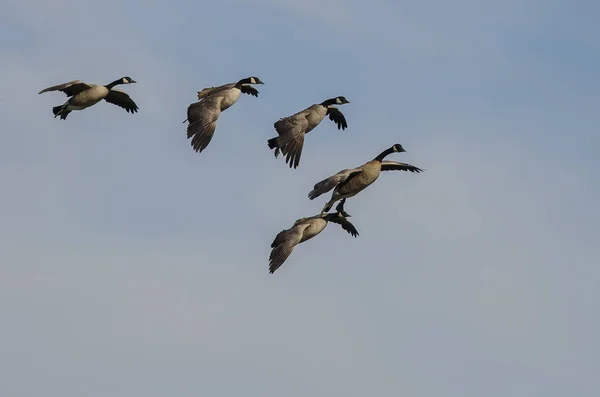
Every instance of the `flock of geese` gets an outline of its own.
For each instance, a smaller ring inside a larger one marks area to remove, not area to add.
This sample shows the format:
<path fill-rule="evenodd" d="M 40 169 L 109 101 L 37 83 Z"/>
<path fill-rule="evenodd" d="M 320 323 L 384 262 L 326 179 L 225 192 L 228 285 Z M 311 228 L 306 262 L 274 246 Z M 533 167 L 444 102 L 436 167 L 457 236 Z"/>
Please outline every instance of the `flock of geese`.
<path fill-rule="evenodd" d="M 371 160 L 355 168 L 345 169 L 315 184 L 308 197 L 312 200 L 333 190 L 330 200 L 323 207 L 321 213 L 314 216 L 299 219 L 289 228 L 278 233 L 271 245 L 272 250 L 269 259 L 269 272 L 273 273 L 285 262 L 297 245 L 314 237 L 323 231 L 329 222 L 337 223 L 352 236 L 357 237 L 359 233 L 353 224 L 347 219 L 351 216 L 343 209 L 346 199 L 353 197 L 377 180 L 382 171 L 398 170 L 420 173 L 422 169 L 406 163 L 384 160 L 389 154 L 405 152 L 401 144 L 394 144 Z M 191 141 L 192 148 L 199 153 L 206 149 L 213 137 L 220 114 L 234 104 L 240 97 L 242 93 L 258 97 L 259 91 L 251 85 L 265 84 L 257 77 L 252 76 L 229 84 L 205 88 L 197 93 L 198 101 L 188 106 L 187 113 L 187 136 Z M 290 168 L 296 169 L 299 165 L 305 136 L 322 122 L 326 116 L 342 130 L 347 129 L 347 121 L 337 106 L 350 103 L 344 96 L 338 96 L 310 106 L 290 116 L 282 118 L 273 124 L 278 135 L 268 140 L 268 147 L 273 150 L 276 159 L 281 153 Z M 136 113 L 139 108 L 127 93 L 114 88 L 115 86 L 136 83 L 131 77 L 123 77 L 105 85 L 90 84 L 76 80 L 43 89 L 38 94 L 53 91 L 62 91 L 69 99 L 61 105 L 53 107 L 53 115 L 63 120 L 73 111 L 86 109 L 103 100 L 118 106 L 131 113 Z M 334 212 L 329 212 L 336 202 L 339 202 Z"/>

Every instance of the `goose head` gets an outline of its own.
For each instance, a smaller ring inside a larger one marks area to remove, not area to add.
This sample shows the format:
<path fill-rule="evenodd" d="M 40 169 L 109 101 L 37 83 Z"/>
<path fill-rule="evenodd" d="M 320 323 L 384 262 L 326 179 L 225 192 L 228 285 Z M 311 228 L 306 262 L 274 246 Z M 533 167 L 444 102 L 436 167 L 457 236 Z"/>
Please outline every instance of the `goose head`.
<path fill-rule="evenodd" d="M 329 107 L 335 105 L 340 105 L 350 103 L 344 96 L 339 96 L 331 98 L 330 98 L 326 100 L 321 103 L 322 106 Z"/>
<path fill-rule="evenodd" d="M 344 104 L 346 104 L 351 103 L 343 96 L 339 96 L 335 98 L 335 103 L 339 105 Z"/>
<path fill-rule="evenodd" d="M 394 144 L 392 147 L 392 151 L 395 152 L 406 152 L 404 148 L 403 148 L 401 144 Z"/>
<path fill-rule="evenodd" d="M 127 76 L 120 78 L 120 84 L 128 84 L 137 83 L 136 81 L 131 78 Z"/>
<path fill-rule="evenodd" d="M 246 78 L 239 81 L 238 84 L 265 84 L 259 78 L 255 76 L 251 76 L 251 77 Z"/>

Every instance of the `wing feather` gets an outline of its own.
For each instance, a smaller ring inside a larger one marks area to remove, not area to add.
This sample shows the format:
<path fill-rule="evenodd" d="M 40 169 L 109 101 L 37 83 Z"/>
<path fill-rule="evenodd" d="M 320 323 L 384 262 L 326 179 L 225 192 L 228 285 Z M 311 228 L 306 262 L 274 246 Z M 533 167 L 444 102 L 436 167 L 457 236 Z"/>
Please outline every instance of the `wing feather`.
<path fill-rule="evenodd" d="M 200 100 L 205 97 L 209 95 L 215 88 L 216 87 L 209 87 L 202 89 L 203 90 L 197 92 L 197 96 L 198 100 Z"/>
<path fill-rule="evenodd" d="M 382 161 L 381 171 L 385 171 L 396 170 L 409 171 L 413 173 L 418 173 L 423 172 L 423 169 L 417 167 L 410 164 L 392 161 Z"/>
<path fill-rule="evenodd" d="M 344 130 L 348 127 L 347 122 L 344 116 L 341 111 L 337 108 L 333 106 L 329 106 L 327 109 L 327 116 L 328 114 L 330 120 L 337 124 L 338 130 L 340 129 Z"/>
<path fill-rule="evenodd" d="M 289 164 L 289 168 L 297 168 L 299 164 L 303 147 L 305 132 L 308 126 L 308 119 L 303 115 L 296 117 L 289 117 L 283 118 L 276 122 L 274 126 L 279 135 L 277 139 L 277 146 L 281 152 L 286 158 L 286 164 Z"/>
<path fill-rule="evenodd" d="M 271 251 L 269 259 L 269 273 L 273 273 L 285 262 L 292 252 L 295 246 L 288 244 L 282 244 L 277 246 Z"/>
<path fill-rule="evenodd" d="M 84 83 L 79 80 L 75 80 L 49 87 L 42 90 L 37 94 L 53 91 L 60 91 L 66 94 L 68 97 L 73 96 L 92 87 L 90 84 Z"/>
<path fill-rule="evenodd" d="M 188 124 L 187 131 L 188 139 L 192 136 L 191 145 L 196 152 L 201 153 L 208 145 L 212 139 L 216 128 L 216 122 L 212 122 L 204 123 L 200 121 Z"/>
<path fill-rule="evenodd" d="M 354 237 L 357 237 L 359 234 L 357 230 L 351 222 L 346 219 L 348 218 L 341 216 L 339 216 L 339 217 L 331 219 L 329 221 L 340 225 L 342 228 L 344 230 Z"/>
<path fill-rule="evenodd" d="M 241 92 L 245 94 L 248 94 L 253 96 L 258 97 L 259 91 L 255 88 L 249 85 L 245 84 L 243 84 L 240 88 Z"/>
<path fill-rule="evenodd" d="M 346 181 L 349 177 L 362 171 L 362 168 L 355 168 L 353 169 L 346 169 L 341 171 L 336 174 L 325 179 L 315 184 L 313 190 L 309 193 L 308 197 L 312 200 L 318 197 L 323 194 L 328 192 L 333 189 L 337 185 Z"/>
<path fill-rule="evenodd" d="M 220 114 L 220 110 L 217 98 L 212 98 L 208 97 L 201 101 L 191 104 L 187 110 L 188 119 L 187 134 L 188 139 L 192 137 L 191 145 L 196 152 L 202 152 L 208 145 L 212 139 L 216 128 L 216 124 Z"/>
<path fill-rule="evenodd" d="M 204 98 L 208 98 L 224 90 L 226 90 L 231 88 L 236 85 L 234 84 L 236 83 L 228 83 L 230 84 L 226 84 L 219 86 L 215 86 L 207 87 L 197 92 L 198 101 Z"/>
<path fill-rule="evenodd" d="M 115 89 L 111 89 L 108 94 L 104 99 L 108 102 L 112 104 L 116 105 L 124 109 L 129 113 L 136 113 L 139 109 L 137 105 L 131 98 L 128 94 L 123 91 Z"/>
<path fill-rule="evenodd" d="M 273 248 L 270 254 L 269 261 L 269 272 L 274 273 L 287 259 L 297 244 L 299 244 L 303 236 L 304 231 L 309 225 L 309 223 L 305 222 L 303 217 L 303 219 L 296 221 L 291 228 L 281 231 L 276 237 L 271 246 Z"/>

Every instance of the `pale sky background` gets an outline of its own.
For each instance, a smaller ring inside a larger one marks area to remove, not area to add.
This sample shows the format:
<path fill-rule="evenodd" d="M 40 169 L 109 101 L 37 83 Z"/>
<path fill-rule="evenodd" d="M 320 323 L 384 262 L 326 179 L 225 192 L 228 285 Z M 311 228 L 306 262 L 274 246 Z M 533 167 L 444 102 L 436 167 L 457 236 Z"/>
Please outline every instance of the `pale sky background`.
<path fill-rule="evenodd" d="M 600 2 L 590 1 L 385 1 L 379 0 L 146 1 L 2 0 L 0 18 L 0 117 L 3 137 L 0 149 L 0 395 L 8 397 L 159 397 L 166 396 L 255 397 L 408 396 L 415 397 L 600 396 L 600 189 L 598 149 L 600 145 Z M 311 201 L 306 198 L 314 183 L 344 168 L 358 166 L 396 142 L 408 151 L 388 157 L 427 169 L 424 174 L 390 172 L 345 205 L 361 235 L 355 240 L 334 224 L 298 248 L 274 275 L 268 274 L 269 245 L 276 234 L 298 218 L 318 213 L 328 196 Z M 342 108 L 350 128 L 340 132 L 327 120 L 307 137 L 300 167 L 292 171 L 266 147 L 277 119 L 338 94 L 352 102 Z M 191 150 L 185 128 L 186 109 L 203 87 L 232 82 L 252 74 L 263 79 L 259 98 L 244 96 L 221 116 L 213 141 L 200 156 Z M 141 108 L 135 116 L 104 102 L 61 121 L 52 117 L 51 108 L 65 101 L 63 93 L 36 94 L 41 88 L 75 79 L 104 84 L 127 75 L 139 82 L 124 88 Z"/>

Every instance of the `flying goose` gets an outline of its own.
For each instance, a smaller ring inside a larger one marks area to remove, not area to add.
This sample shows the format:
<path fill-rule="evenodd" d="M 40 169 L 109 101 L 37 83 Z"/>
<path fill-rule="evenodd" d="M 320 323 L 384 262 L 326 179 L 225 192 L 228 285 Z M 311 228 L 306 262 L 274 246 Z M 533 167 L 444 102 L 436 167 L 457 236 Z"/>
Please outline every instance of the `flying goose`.
<path fill-rule="evenodd" d="M 137 82 L 129 77 L 123 77 L 105 85 L 98 85 L 85 83 L 79 80 L 75 80 L 43 89 L 38 94 L 51 91 L 60 91 L 66 94 L 70 98 L 62 105 L 53 107 L 54 117 L 60 116 L 60 119 L 65 120 L 70 112 L 76 110 L 83 110 L 94 105 L 103 99 L 110 103 L 118 106 L 133 114 L 137 112 L 139 108 L 126 92 L 112 88 L 117 85 L 124 84 L 131 84 Z"/>
<path fill-rule="evenodd" d="M 184 122 L 188 121 L 187 132 L 188 139 L 192 138 L 191 145 L 196 152 L 200 153 L 207 147 L 211 140 L 215 131 L 217 121 L 221 112 L 232 106 L 239 98 L 242 93 L 251 95 L 258 97 L 259 91 L 249 84 L 265 84 L 257 77 L 248 77 L 237 82 L 215 87 L 211 87 L 205 88 L 197 93 L 197 96 L 199 101 L 190 105 L 187 110 L 187 114 L 188 118 Z"/>
<path fill-rule="evenodd" d="M 308 194 L 309 199 L 312 200 L 329 191 L 335 187 L 330 200 L 323 208 L 322 213 L 327 213 L 334 203 L 338 200 L 353 197 L 378 179 L 381 171 L 400 170 L 419 173 L 424 170 L 409 164 L 392 161 L 384 161 L 383 159 L 388 155 L 394 152 L 405 152 L 404 148 L 399 143 L 394 145 L 380 153 L 377 157 L 357 168 L 343 170 L 332 176 L 321 181 L 314 185 L 314 189 Z"/>
<path fill-rule="evenodd" d="M 315 128 L 328 115 L 330 120 L 337 124 L 338 128 L 343 130 L 347 128 L 347 123 L 345 117 L 337 107 L 333 106 L 335 104 L 339 105 L 350 103 L 343 95 L 337 97 L 328 99 L 319 104 L 314 104 L 307 108 L 297 113 L 287 117 L 282 118 L 273 124 L 279 136 L 268 140 L 268 145 L 270 149 L 274 149 L 274 154 L 277 159 L 280 151 L 286 158 L 286 165 L 288 162 L 290 168 L 296 168 L 299 164 L 305 135 Z"/>
<path fill-rule="evenodd" d="M 336 207 L 336 213 L 322 214 L 306 218 L 297 219 L 291 228 L 279 232 L 271 245 L 272 250 L 269 259 L 269 272 L 273 273 L 284 263 L 291 253 L 295 246 L 314 237 L 324 230 L 329 221 L 339 224 L 346 231 L 356 238 L 359 234 L 354 225 L 347 220 L 350 216 L 343 208 L 345 200 L 343 198 Z"/>

